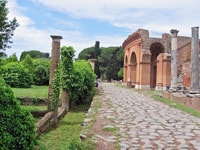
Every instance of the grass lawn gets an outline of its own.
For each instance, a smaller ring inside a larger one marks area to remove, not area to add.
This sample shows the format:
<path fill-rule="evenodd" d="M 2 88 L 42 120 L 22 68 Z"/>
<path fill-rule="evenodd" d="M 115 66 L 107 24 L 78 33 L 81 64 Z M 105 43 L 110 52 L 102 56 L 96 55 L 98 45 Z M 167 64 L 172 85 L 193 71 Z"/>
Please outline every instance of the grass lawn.
<path fill-rule="evenodd" d="M 60 120 L 57 128 L 50 131 L 49 132 L 42 135 L 40 137 L 38 141 L 39 143 L 39 149 L 42 150 L 66 150 L 69 148 L 70 142 L 73 150 L 77 148 L 77 145 L 82 147 L 82 149 L 89 150 L 90 150 L 88 143 L 87 144 L 87 148 L 84 147 L 83 144 L 80 143 L 80 139 L 79 137 L 81 132 L 83 128 L 82 124 L 85 118 L 86 112 L 90 105 L 88 102 L 87 104 L 85 104 L 79 105 L 72 109 L 65 117 Z"/>
<path fill-rule="evenodd" d="M 48 86 L 37 86 L 33 85 L 33 86 L 30 87 L 32 88 L 12 88 L 13 91 L 15 96 L 18 97 L 26 97 L 41 98 L 47 98 L 48 94 Z"/>
<path fill-rule="evenodd" d="M 21 105 L 21 107 L 28 110 L 29 111 L 42 111 L 47 110 L 47 106 L 41 106 L 27 105 Z"/>

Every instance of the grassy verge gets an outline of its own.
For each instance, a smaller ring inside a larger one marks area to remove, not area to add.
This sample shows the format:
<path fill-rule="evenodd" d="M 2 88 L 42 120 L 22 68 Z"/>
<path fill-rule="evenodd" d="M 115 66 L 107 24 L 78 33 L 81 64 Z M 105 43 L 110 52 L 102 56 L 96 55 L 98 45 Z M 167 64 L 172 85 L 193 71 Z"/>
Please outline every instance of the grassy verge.
<path fill-rule="evenodd" d="M 29 111 L 42 111 L 47 110 L 47 106 L 40 106 L 26 105 L 27 106 L 21 105 L 21 107 Z"/>
<path fill-rule="evenodd" d="M 30 88 L 12 88 L 13 91 L 15 96 L 18 97 L 26 97 L 41 98 L 46 98 L 48 95 L 48 86 L 33 86 Z"/>
<path fill-rule="evenodd" d="M 154 99 L 162 102 L 170 106 L 178 109 L 185 112 L 197 117 L 200 117 L 200 112 L 197 111 L 193 109 L 179 103 L 163 97 L 157 94 L 161 92 L 152 91 L 150 92 L 148 92 Z"/>
<path fill-rule="evenodd" d="M 39 139 L 39 149 L 44 150 L 60 150 L 75 149 L 82 148 L 80 149 L 85 149 L 85 144 L 84 146 L 81 142 L 80 144 L 80 133 L 82 130 L 83 129 L 82 124 L 85 118 L 86 112 L 90 105 L 90 103 L 86 103 L 77 106 L 72 109 L 63 119 L 59 121 L 59 124 L 57 128 L 48 132 L 48 133 L 42 135 Z"/>

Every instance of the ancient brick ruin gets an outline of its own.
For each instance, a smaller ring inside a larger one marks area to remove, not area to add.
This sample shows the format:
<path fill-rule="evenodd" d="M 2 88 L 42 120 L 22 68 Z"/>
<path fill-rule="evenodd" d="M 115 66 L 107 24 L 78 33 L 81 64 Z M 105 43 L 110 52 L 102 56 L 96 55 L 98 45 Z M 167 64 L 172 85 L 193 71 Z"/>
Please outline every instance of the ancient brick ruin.
<path fill-rule="evenodd" d="M 124 74 L 123 83 L 127 86 L 134 87 L 138 89 L 150 89 L 150 88 L 158 90 L 165 90 L 174 87 L 175 90 L 178 87 L 185 87 L 189 89 L 192 88 L 191 81 L 192 74 L 191 71 L 191 53 L 192 45 L 192 41 L 193 37 L 178 36 L 178 30 L 173 29 L 170 31 L 171 35 L 166 33 L 162 34 L 162 38 L 157 38 L 149 37 L 149 30 L 139 29 L 137 31 L 130 35 L 128 37 L 123 43 L 124 53 Z M 199 41 L 197 36 L 197 46 L 194 47 L 198 49 L 199 53 Z M 199 58 L 199 57 L 198 53 L 194 53 L 198 58 L 195 58 L 195 64 Z M 193 27 L 192 32 L 196 29 L 197 31 L 199 27 Z M 199 62 L 195 67 L 199 66 Z M 196 81 L 196 85 L 200 83 Z M 194 80 L 198 79 L 196 76 Z M 193 75 L 197 76 L 194 72 Z M 177 60 L 174 61 L 175 57 Z M 199 75 L 199 71 L 197 74 Z"/>

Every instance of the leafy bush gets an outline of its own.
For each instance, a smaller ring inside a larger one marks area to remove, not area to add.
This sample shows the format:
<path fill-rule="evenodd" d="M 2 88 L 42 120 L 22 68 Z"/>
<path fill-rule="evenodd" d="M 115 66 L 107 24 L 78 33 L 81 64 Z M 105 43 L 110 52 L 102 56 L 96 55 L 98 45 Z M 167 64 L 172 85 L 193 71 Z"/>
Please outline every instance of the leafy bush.
<path fill-rule="evenodd" d="M 43 85 L 47 83 L 48 83 L 49 79 L 48 77 L 49 75 L 47 69 L 48 68 L 46 68 L 42 65 L 40 65 L 36 67 L 33 72 L 33 83 L 36 85 Z"/>
<path fill-rule="evenodd" d="M 29 112 L 21 108 L 19 104 L 15 98 L 13 93 L 10 87 L 7 86 L 5 82 L 1 77 L 0 80 L 0 134 L 0 145 L 1 149 L 9 150 L 14 149 L 28 150 L 33 148 L 35 144 L 35 134 L 34 127 L 33 118 Z"/>
<path fill-rule="evenodd" d="M 0 59 L 0 67 L 8 63 L 14 62 L 18 62 L 18 60 L 16 54 L 13 54 L 7 58 L 0 57 L 1 61 Z"/>
<path fill-rule="evenodd" d="M 33 59 L 33 69 L 34 67 L 33 76 L 33 80 L 34 84 L 39 85 L 45 85 L 49 84 L 49 80 L 50 68 L 50 59 L 41 58 L 39 59 Z M 41 75 L 38 75 L 39 74 Z"/>
<path fill-rule="evenodd" d="M 32 81 L 32 77 L 28 70 L 21 64 L 17 62 L 13 62 L 9 63 L 1 67 L 1 74 L 4 79 L 6 83 L 12 87 L 27 88 L 31 87 Z"/>
<path fill-rule="evenodd" d="M 119 79 L 123 79 L 123 68 L 121 68 L 118 73 L 118 75 Z"/>
<path fill-rule="evenodd" d="M 71 99 L 77 103 L 78 102 L 82 102 L 84 101 L 92 95 L 92 90 L 94 86 L 94 83 L 95 75 L 89 62 L 84 60 L 79 60 L 75 62 L 74 63 L 73 72 L 71 86 L 71 91 L 70 96 L 71 94 Z"/>
<path fill-rule="evenodd" d="M 79 60 L 73 63 L 74 50 L 72 47 L 68 47 L 64 46 L 61 49 L 61 58 L 62 76 L 62 85 L 64 90 L 66 90 L 70 97 L 70 103 L 76 103 L 85 101 L 89 96 L 90 98 L 92 94 L 92 90 L 94 86 L 94 83 L 95 75 L 89 62 L 85 60 Z"/>
<path fill-rule="evenodd" d="M 27 55 L 26 56 L 23 60 L 22 62 L 21 60 L 22 64 L 26 67 L 24 68 L 27 68 L 31 74 L 33 71 L 33 62 L 31 56 L 29 54 Z"/>

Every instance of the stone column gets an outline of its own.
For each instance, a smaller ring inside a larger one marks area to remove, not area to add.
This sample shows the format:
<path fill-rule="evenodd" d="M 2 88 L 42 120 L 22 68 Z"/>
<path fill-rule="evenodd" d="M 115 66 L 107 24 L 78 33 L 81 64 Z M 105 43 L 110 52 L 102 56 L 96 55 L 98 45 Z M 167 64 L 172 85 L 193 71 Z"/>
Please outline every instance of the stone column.
<path fill-rule="evenodd" d="M 178 66 L 177 50 L 177 35 L 179 31 L 175 29 L 172 29 L 170 30 L 171 34 L 171 82 L 170 91 L 172 91 L 172 92 L 177 90 L 177 82 Z"/>
<path fill-rule="evenodd" d="M 191 84 L 190 93 L 199 93 L 199 27 L 194 27 L 190 28 L 192 29 L 192 34 L 191 51 Z"/>
<path fill-rule="evenodd" d="M 98 60 L 96 59 L 88 59 L 88 60 L 90 63 L 92 67 L 92 70 L 95 71 L 95 62 Z"/>
<path fill-rule="evenodd" d="M 48 97 L 48 103 L 47 101 L 48 107 L 48 111 L 51 111 L 51 104 L 53 92 L 52 85 L 52 81 L 54 76 L 54 72 L 57 68 L 58 70 L 58 64 L 60 57 L 60 41 L 62 38 L 61 36 L 51 35 L 52 41 L 52 49 L 51 53 L 50 70 L 49 86 Z M 53 114 L 53 118 L 52 125 L 53 127 L 57 127 L 58 117 L 57 119 L 58 113 L 58 107 L 54 110 Z"/>
<path fill-rule="evenodd" d="M 54 70 L 58 68 L 58 62 L 60 58 L 60 41 L 62 38 L 62 36 L 51 35 L 52 41 L 51 59 L 50 64 L 50 74 L 49 83 L 48 98 L 47 104 L 48 106 L 48 111 L 50 111 L 50 104 L 52 97 L 52 92 L 53 94 L 52 87 L 52 82 L 54 75 Z"/>

